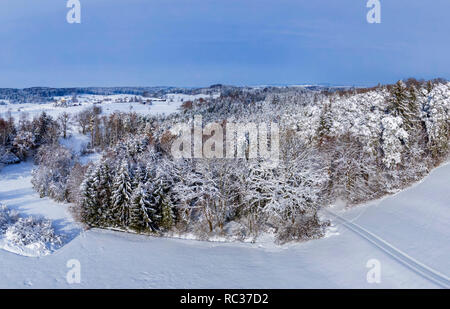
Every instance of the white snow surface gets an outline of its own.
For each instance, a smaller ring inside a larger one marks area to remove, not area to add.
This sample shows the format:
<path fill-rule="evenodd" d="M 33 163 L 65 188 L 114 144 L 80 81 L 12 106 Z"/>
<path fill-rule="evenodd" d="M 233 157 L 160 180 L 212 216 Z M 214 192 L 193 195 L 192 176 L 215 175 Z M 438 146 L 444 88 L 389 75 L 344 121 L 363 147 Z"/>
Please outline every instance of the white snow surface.
<path fill-rule="evenodd" d="M 81 95 L 77 97 L 79 105 L 66 107 L 56 106 L 52 103 L 46 103 L 42 104 L 30 103 L 0 105 L 0 116 L 10 112 L 17 122 L 19 121 L 21 113 L 27 113 L 30 119 L 44 112 L 55 118 L 65 112 L 71 114 L 75 114 L 91 106 L 98 106 L 102 108 L 103 114 L 110 114 L 116 111 L 123 112 L 128 112 L 132 111 L 137 113 L 154 115 L 161 114 L 167 114 L 177 112 L 184 101 L 193 100 L 210 96 L 201 94 L 196 95 L 178 94 L 166 94 L 166 101 L 161 101 L 156 98 L 143 98 L 143 100 L 153 100 L 151 105 L 144 104 L 136 102 L 117 102 L 119 99 L 124 101 L 136 97 L 132 95 Z M 70 96 L 54 98 L 58 100 L 63 98 L 69 100 Z M 216 93 L 215 97 L 219 95 Z"/>
<path fill-rule="evenodd" d="M 68 204 L 59 204 L 46 198 L 40 199 L 30 186 L 32 163 L 23 163 L 5 167 L 0 173 L 0 201 L 23 215 L 41 215 L 52 219 L 57 233 L 65 235 L 66 239 L 64 246 L 52 254 L 35 258 L 26 257 L 0 249 L 0 288 L 431 288 L 442 287 L 422 273 L 420 267 L 409 265 L 407 259 L 398 257 L 396 250 L 410 257 L 445 277 L 450 277 L 450 193 L 449 189 L 450 167 L 449 163 L 436 169 L 420 183 L 395 195 L 348 210 L 338 207 L 330 208 L 332 212 L 372 233 L 395 250 L 384 251 L 377 245 L 326 213 L 323 214 L 333 219 L 333 226 L 327 237 L 309 242 L 275 245 L 272 239 L 261 239 L 256 243 L 240 243 L 206 242 L 184 239 L 159 238 L 95 229 L 84 232 L 68 213 Z M 68 270 L 67 261 L 77 259 L 81 266 L 81 284 L 69 284 L 66 280 Z M 366 277 L 369 270 L 366 265 L 370 259 L 377 259 L 381 266 L 381 283 L 368 283 Z"/>

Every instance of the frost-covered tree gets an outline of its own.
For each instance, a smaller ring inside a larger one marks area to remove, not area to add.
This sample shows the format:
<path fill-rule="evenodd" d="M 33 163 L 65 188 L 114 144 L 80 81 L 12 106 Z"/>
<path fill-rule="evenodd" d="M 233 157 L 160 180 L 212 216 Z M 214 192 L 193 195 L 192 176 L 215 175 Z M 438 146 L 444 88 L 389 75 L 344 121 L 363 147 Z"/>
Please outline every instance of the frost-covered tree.
<path fill-rule="evenodd" d="M 423 117 L 428 137 L 428 148 L 432 154 L 433 158 L 438 161 L 441 158 L 449 151 L 450 135 L 450 83 L 445 84 L 440 84 L 430 90 L 424 107 Z"/>
<path fill-rule="evenodd" d="M 70 119 L 70 115 L 66 112 L 64 112 L 57 119 L 63 132 L 63 138 L 66 139 L 67 137 L 67 133 Z"/>
<path fill-rule="evenodd" d="M 15 137 L 13 142 L 13 146 L 16 154 L 22 160 L 26 158 L 27 154 L 27 152 L 35 146 L 35 138 L 32 132 L 26 131 L 19 131 Z"/>
<path fill-rule="evenodd" d="M 56 145 L 46 145 L 41 147 L 35 157 L 35 161 L 39 166 L 32 171 L 32 179 L 31 181 L 35 190 L 39 193 L 41 197 L 48 196 L 60 201 L 66 200 L 68 195 L 67 186 L 68 177 L 77 159 L 73 155 L 70 150 L 62 146 Z"/>
<path fill-rule="evenodd" d="M 243 177 L 240 190 L 242 204 L 240 208 L 241 220 L 248 230 L 250 235 L 256 235 L 265 227 L 263 223 L 267 216 L 267 214 L 263 210 L 270 201 L 271 197 L 271 181 L 273 178 L 273 169 L 269 169 L 263 165 L 264 163 L 257 159 L 249 160 L 246 168 L 241 170 L 243 173 Z"/>
<path fill-rule="evenodd" d="M 403 130 L 403 119 L 399 116 L 394 116 L 388 115 L 381 120 L 383 131 L 382 136 L 383 162 L 387 168 L 392 168 L 401 163 L 402 159 L 402 153 L 404 149 L 404 145 L 408 138 L 408 134 L 404 128 Z"/>
<path fill-rule="evenodd" d="M 316 158 L 318 155 L 304 150 L 302 143 L 297 140 L 294 132 L 289 131 L 283 136 L 281 150 L 283 148 L 282 159 L 279 166 L 270 174 L 269 185 L 267 189 L 269 193 L 268 203 L 264 206 L 264 211 L 278 218 L 283 221 L 289 220 L 293 223 L 302 215 L 308 213 L 314 215 L 323 204 L 322 193 L 328 179 L 328 177 L 320 163 Z"/>

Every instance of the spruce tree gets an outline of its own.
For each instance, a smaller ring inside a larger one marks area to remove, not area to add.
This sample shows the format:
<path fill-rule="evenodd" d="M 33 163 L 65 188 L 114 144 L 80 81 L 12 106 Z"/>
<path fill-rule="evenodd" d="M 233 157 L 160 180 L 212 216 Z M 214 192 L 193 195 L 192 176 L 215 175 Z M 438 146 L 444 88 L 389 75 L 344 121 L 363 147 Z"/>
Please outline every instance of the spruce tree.
<path fill-rule="evenodd" d="M 102 223 L 108 226 L 113 223 L 113 215 L 111 209 L 112 183 L 113 184 L 112 174 L 107 162 L 101 161 L 99 168 L 99 173 L 98 177 L 99 177 L 97 189 L 98 191 L 100 204 L 101 216 Z"/>
<path fill-rule="evenodd" d="M 175 215 L 173 211 L 172 204 L 169 196 L 167 195 L 166 195 L 162 197 L 161 204 L 161 212 L 160 227 L 165 230 L 170 230 L 173 226 L 175 223 Z"/>
<path fill-rule="evenodd" d="M 318 141 L 319 146 L 321 146 L 325 139 L 329 136 L 331 127 L 333 123 L 333 119 L 331 113 L 331 102 L 329 103 L 324 105 L 324 106 L 321 112 L 319 123 L 319 127 L 317 128 L 316 137 Z"/>
<path fill-rule="evenodd" d="M 129 227 L 139 232 L 146 231 L 154 230 L 153 218 L 156 212 L 156 211 L 152 202 L 151 196 L 143 184 L 139 184 L 136 190 L 135 190 L 131 199 L 130 222 Z"/>
<path fill-rule="evenodd" d="M 138 184 L 143 184 L 147 183 L 150 178 L 150 176 L 147 170 L 147 168 L 140 164 L 137 164 L 137 165 L 134 170 L 133 175 L 133 189 L 135 189 L 140 185 Z"/>
<path fill-rule="evenodd" d="M 129 166 L 127 160 L 122 160 L 119 170 L 116 175 L 114 181 L 112 195 L 112 203 L 113 209 L 115 216 L 115 220 L 117 225 L 123 227 L 127 227 L 129 222 L 130 214 L 130 203 L 132 191 L 132 182 L 129 171 Z"/>
<path fill-rule="evenodd" d="M 81 221 L 89 226 L 99 226 L 98 218 L 99 202 L 97 198 L 95 185 L 96 177 L 96 172 L 97 172 L 95 167 L 91 167 L 88 171 L 85 179 L 82 183 L 80 187 L 81 197 L 80 205 L 81 211 L 80 213 Z"/>
<path fill-rule="evenodd" d="M 393 87 L 391 91 L 391 96 L 390 100 L 391 106 L 390 108 L 394 116 L 401 116 L 405 130 L 409 131 L 413 130 L 415 124 L 416 124 L 419 117 L 419 107 L 417 101 L 417 97 L 415 89 L 412 87 L 408 89 L 402 81 L 398 81 Z"/>

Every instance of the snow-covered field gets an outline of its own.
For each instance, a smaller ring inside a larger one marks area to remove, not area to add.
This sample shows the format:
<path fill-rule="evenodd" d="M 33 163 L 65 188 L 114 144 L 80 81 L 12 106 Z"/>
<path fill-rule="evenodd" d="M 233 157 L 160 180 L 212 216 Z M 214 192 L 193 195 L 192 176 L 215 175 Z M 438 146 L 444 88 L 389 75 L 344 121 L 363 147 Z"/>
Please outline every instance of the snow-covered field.
<path fill-rule="evenodd" d="M 54 220 L 55 230 L 66 237 L 65 245 L 52 254 L 35 258 L 26 257 L 0 249 L 0 288 L 243 288 L 427 288 L 444 287 L 448 279 L 450 266 L 450 223 L 448 180 L 450 176 L 450 164 L 445 165 L 435 170 L 420 183 L 393 196 L 345 211 L 336 206 L 332 211 L 344 219 L 344 223 L 328 213 L 323 214 L 334 218 L 334 233 L 323 239 L 279 246 L 268 240 L 253 244 L 243 243 L 223 243 L 149 237 L 110 231 L 92 230 L 85 232 L 73 221 L 67 210 L 68 205 L 56 203 L 46 198 L 40 199 L 30 186 L 32 163 L 23 163 L 5 167 L 0 173 L 0 200 L 10 208 L 18 210 L 22 215 L 42 215 Z M 69 284 L 66 280 L 68 260 L 79 260 L 81 267 L 81 284 Z M 367 262 L 374 259 L 380 262 L 380 283 L 367 283 Z M 371 233 L 370 237 L 352 227 L 358 226 Z"/>
<path fill-rule="evenodd" d="M 65 112 L 72 114 L 78 113 L 88 107 L 95 105 L 102 107 L 103 114 L 109 114 L 116 111 L 123 112 L 128 112 L 133 111 L 138 113 L 155 115 L 160 114 L 169 114 L 177 111 L 183 102 L 190 100 L 194 100 L 202 97 L 206 97 L 206 95 L 167 94 L 167 101 L 160 101 L 148 98 L 150 100 L 154 100 L 151 105 L 144 104 L 136 102 L 116 102 L 119 100 L 127 100 L 135 97 L 131 95 L 113 95 L 109 96 L 93 95 L 82 95 L 77 98 L 79 105 L 66 107 L 56 106 L 52 103 L 36 104 L 32 103 L 0 105 L 0 116 L 5 115 L 8 111 L 18 122 L 21 114 L 26 113 L 30 119 L 40 114 L 44 111 L 53 117 L 56 117 Z M 57 100 L 64 99 L 69 100 L 71 97 L 56 97 Z M 147 98 L 142 99 L 147 101 Z"/>

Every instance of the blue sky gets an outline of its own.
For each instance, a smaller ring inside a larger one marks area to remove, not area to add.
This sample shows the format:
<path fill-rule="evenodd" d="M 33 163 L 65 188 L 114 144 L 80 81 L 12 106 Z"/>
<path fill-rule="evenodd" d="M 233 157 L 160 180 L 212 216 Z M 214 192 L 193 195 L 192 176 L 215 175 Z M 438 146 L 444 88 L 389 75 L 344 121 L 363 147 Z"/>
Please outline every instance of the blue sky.
<path fill-rule="evenodd" d="M 205 86 L 215 83 L 242 85 L 324 83 L 352 85 L 368 85 L 391 82 L 410 76 L 426 78 L 441 77 L 450 78 L 450 0 L 381 0 L 382 24 L 368 24 L 366 20 L 366 0 L 120 0 L 80 0 L 82 7 L 81 24 L 67 24 L 66 19 L 66 0 L 1 0 L 0 8 L 0 87 L 19 87 L 42 86 L 60 87 L 77 86 Z"/>

